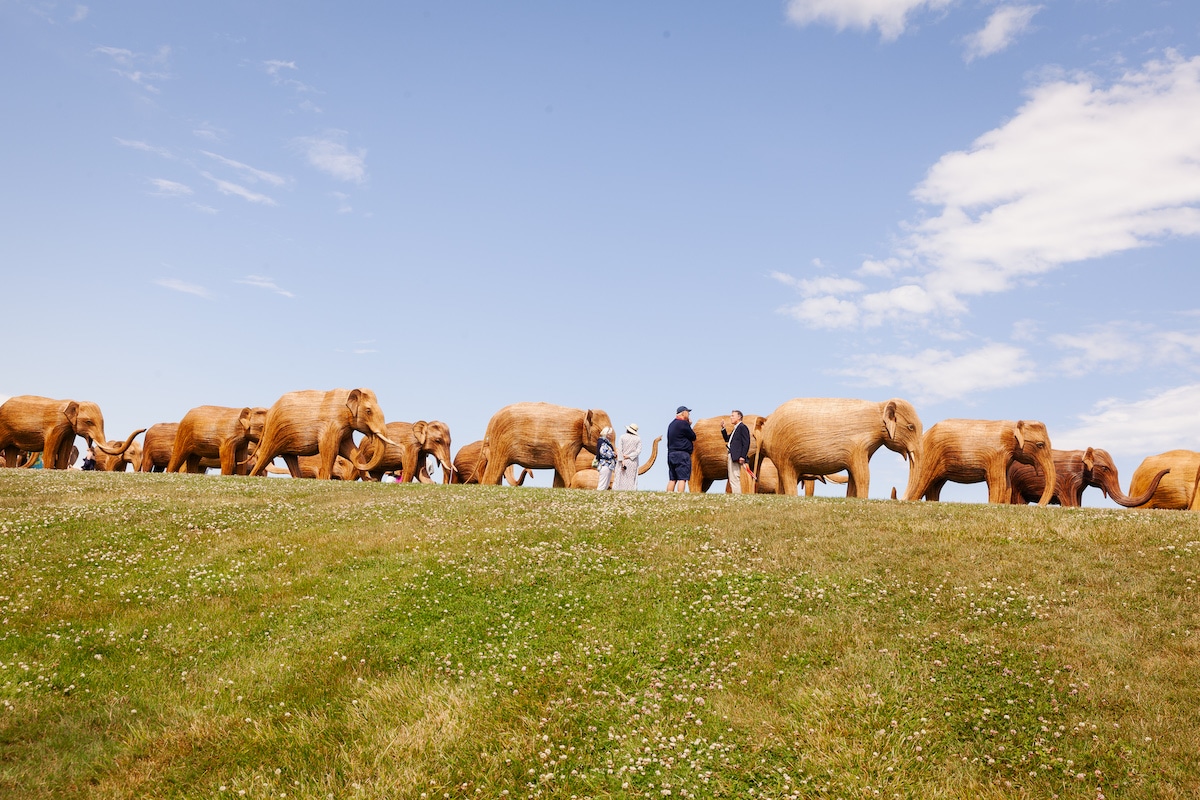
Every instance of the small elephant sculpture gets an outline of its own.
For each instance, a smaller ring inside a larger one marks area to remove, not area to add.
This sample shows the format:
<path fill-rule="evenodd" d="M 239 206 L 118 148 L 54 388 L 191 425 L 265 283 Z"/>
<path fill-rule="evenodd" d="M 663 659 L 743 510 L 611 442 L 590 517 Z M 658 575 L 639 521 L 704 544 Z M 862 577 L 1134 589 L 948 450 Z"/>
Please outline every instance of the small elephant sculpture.
<path fill-rule="evenodd" d="M 144 429 L 140 429 L 115 448 L 109 446 L 104 431 L 103 416 L 98 405 L 89 401 L 61 400 L 29 395 L 11 397 L 0 406 L 0 451 L 5 452 L 5 466 L 16 467 L 19 451 L 42 452 L 44 469 L 65 469 L 70 466 L 69 453 L 76 436 L 83 437 L 89 446 L 100 452 L 115 456 L 121 456 Z"/>
<path fill-rule="evenodd" d="M 436 420 L 428 422 L 422 420 L 413 423 L 397 422 L 387 423 L 386 433 L 398 445 L 387 445 L 382 460 L 375 469 L 363 474 L 363 480 L 381 480 L 385 472 L 400 471 L 405 482 L 416 480 L 425 483 L 434 483 L 424 466 L 428 456 L 433 456 L 442 469 L 445 483 L 450 483 L 454 467 L 451 457 L 451 441 L 450 430 L 447 424 Z M 365 461 L 372 460 L 375 445 L 369 439 L 365 439 L 359 449 L 358 458 Z"/>
<path fill-rule="evenodd" d="M 289 475 L 293 478 L 302 479 L 316 479 L 319 475 L 321 460 L 319 456 L 297 456 L 298 472 L 292 473 L 290 468 L 281 468 L 269 463 L 265 469 L 266 473 L 276 475 Z M 332 476 L 332 480 L 353 481 L 360 477 L 360 473 L 355 467 L 351 460 L 338 455 Z"/>
<path fill-rule="evenodd" d="M 458 484 L 478 484 L 482 471 L 482 460 L 483 440 L 477 440 L 461 447 L 453 460 L 453 469 L 451 473 L 451 483 Z M 510 486 L 521 486 L 527 478 L 533 475 L 531 471 L 523 468 L 518 479 L 515 475 L 515 468 L 512 464 L 504 471 L 504 479 Z"/>
<path fill-rule="evenodd" d="M 1083 491 L 1090 486 L 1096 487 L 1118 504 L 1125 507 L 1137 507 L 1149 502 L 1161 480 L 1170 470 L 1164 469 L 1154 476 L 1150 484 L 1136 498 L 1121 491 L 1117 468 L 1108 451 L 1097 448 L 1088 448 L 1084 450 L 1052 450 L 1056 487 L 1049 503 L 1069 507 L 1081 507 Z M 1045 477 L 1034 466 L 1015 460 L 1008 468 L 1008 479 L 1011 486 L 1011 499 L 1014 504 L 1037 502 L 1045 491 Z"/>
<path fill-rule="evenodd" d="M 97 471 L 126 472 L 130 466 L 134 472 L 139 471 L 143 454 L 143 445 L 134 440 L 120 456 L 110 455 L 99 449 L 94 451 Z M 106 443 L 109 448 L 120 448 L 123 443 L 118 440 L 113 440 Z M 146 429 L 141 429 L 133 435 L 141 434 Z"/>
<path fill-rule="evenodd" d="M 248 474 L 247 462 L 250 446 L 258 443 L 261 438 L 267 412 L 265 407 L 230 407 L 207 405 L 193 408 L 186 413 L 178 425 L 167 472 L 185 471 L 194 474 L 205 472 L 202 461 L 216 459 L 222 475 Z"/>
<path fill-rule="evenodd" d="M 1047 505 L 1055 493 L 1056 477 L 1051 443 L 1045 425 L 1038 421 L 951 419 L 938 422 L 925 433 L 921 446 L 922 454 L 917 469 L 910 468 L 910 480 L 904 497 L 908 501 L 923 499 L 937 501 L 946 482 L 969 483 L 987 482 L 989 503 L 1006 504 L 1010 502 L 1011 490 L 1008 479 L 1009 466 L 1015 461 L 1032 465 L 1044 476 L 1045 484 L 1038 505 Z"/>
<path fill-rule="evenodd" d="M 608 414 L 598 409 L 583 410 L 545 403 L 517 403 L 502 408 L 490 418 L 486 431 L 483 451 L 484 471 L 480 483 L 498 486 L 509 465 L 519 464 L 532 469 L 555 469 L 554 488 L 569 487 L 576 471 L 576 458 L 583 449 L 595 455 L 600 431 L 613 426 Z"/>

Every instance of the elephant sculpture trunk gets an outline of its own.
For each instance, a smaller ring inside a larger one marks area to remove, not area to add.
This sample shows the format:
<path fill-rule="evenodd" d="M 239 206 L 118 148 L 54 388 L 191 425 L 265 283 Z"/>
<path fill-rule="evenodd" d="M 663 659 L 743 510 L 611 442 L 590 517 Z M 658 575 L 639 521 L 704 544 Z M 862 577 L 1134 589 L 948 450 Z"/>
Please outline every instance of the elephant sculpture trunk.
<path fill-rule="evenodd" d="M 1121 490 L 1119 484 L 1108 487 L 1100 486 L 1102 492 L 1122 507 L 1133 508 L 1141 506 L 1149 502 L 1157 490 L 1161 481 L 1171 470 L 1167 468 L 1159 471 L 1152 480 L 1146 490 L 1135 497 L 1130 497 Z"/>
<path fill-rule="evenodd" d="M 136 430 L 128 436 L 126 440 L 117 448 L 110 448 L 103 442 L 98 441 L 94 442 L 95 448 L 103 453 L 112 456 L 122 456 L 131 446 L 135 438 L 146 431 L 145 428 Z"/>

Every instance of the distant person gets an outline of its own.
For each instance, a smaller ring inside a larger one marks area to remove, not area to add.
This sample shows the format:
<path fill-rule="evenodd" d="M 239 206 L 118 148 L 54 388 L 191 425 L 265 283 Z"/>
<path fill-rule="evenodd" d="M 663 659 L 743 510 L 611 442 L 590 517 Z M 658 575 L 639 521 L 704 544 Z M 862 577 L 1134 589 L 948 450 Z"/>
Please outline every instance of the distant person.
<path fill-rule="evenodd" d="M 734 409 L 730 415 L 730 422 L 733 431 L 727 431 L 726 423 L 722 420 L 721 433 L 727 447 L 727 473 L 731 493 L 742 493 L 741 480 L 742 472 L 746 465 L 750 443 L 750 435 L 748 427 L 743 423 L 743 415 L 741 411 Z"/>
<path fill-rule="evenodd" d="M 617 446 L 618 469 L 614 486 L 614 490 L 636 490 L 642 445 L 636 422 L 627 426 L 626 431 L 619 439 Z"/>
<path fill-rule="evenodd" d="M 96 462 L 93 449 L 89 446 L 84 450 L 80 467 L 83 470 L 96 470 Z"/>
<path fill-rule="evenodd" d="M 681 405 L 677 409 L 676 416 L 668 426 L 667 437 L 667 457 L 669 477 L 666 492 L 687 492 L 690 478 L 692 453 L 696 436 L 690 422 L 690 408 Z"/>
<path fill-rule="evenodd" d="M 613 442 L 614 430 L 606 425 L 600 433 L 597 449 L 597 467 L 599 474 L 597 489 L 601 491 L 608 489 L 616 467 L 617 457 Z"/>

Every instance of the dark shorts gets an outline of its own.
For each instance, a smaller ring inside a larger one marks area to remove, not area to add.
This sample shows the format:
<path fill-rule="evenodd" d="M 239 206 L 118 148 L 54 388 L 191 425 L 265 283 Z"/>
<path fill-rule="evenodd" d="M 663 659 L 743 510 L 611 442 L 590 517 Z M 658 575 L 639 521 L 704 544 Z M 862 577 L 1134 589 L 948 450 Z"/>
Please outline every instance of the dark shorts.
<path fill-rule="evenodd" d="M 673 451 L 667 455 L 669 480 L 674 481 L 685 481 L 690 480 L 691 470 L 691 453 L 679 451 Z"/>

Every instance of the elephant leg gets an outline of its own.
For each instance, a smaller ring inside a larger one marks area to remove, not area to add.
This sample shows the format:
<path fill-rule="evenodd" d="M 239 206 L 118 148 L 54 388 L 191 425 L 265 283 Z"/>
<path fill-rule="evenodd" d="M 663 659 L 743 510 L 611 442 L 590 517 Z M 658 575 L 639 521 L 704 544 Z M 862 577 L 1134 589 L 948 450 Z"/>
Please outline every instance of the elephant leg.
<path fill-rule="evenodd" d="M 992 504 L 1005 504 L 1012 493 L 1012 488 L 1007 479 L 1007 470 L 987 469 L 986 480 L 988 488 L 988 502 Z"/>
<path fill-rule="evenodd" d="M 815 480 L 804 480 L 804 495 L 807 497 L 813 497 L 815 494 Z"/>
<path fill-rule="evenodd" d="M 71 466 L 71 449 L 73 445 L 73 437 L 68 436 L 62 438 L 54 449 L 48 448 L 43 455 L 48 452 L 53 454 L 54 464 L 49 468 L 58 469 L 66 469 Z"/>
<path fill-rule="evenodd" d="M 935 479 L 928 484 L 923 494 L 925 500 L 932 502 L 936 502 L 940 501 L 940 493 L 946 482 L 946 479 Z"/>
<path fill-rule="evenodd" d="M 220 468 L 222 475 L 232 475 L 236 474 L 237 466 L 237 449 L 235 443 L 229 442 L 223 442 L 219 448 Z"/>
<path fill-rule="evenodd" d="M 786 458 L 783 463 L 776 463 L 778 478 L 778 492 L 784 495 L 797 496 L 798 492 L 799 476 L 796 469 Z"/>

